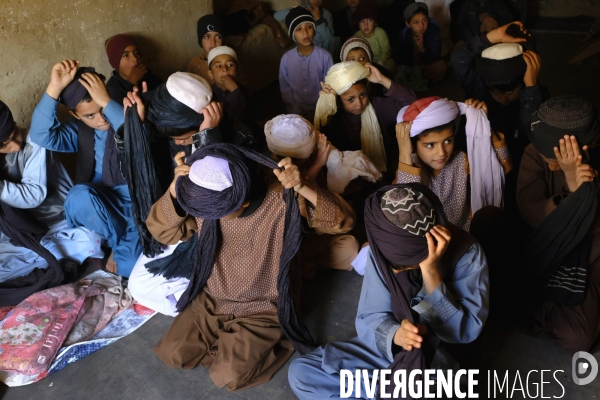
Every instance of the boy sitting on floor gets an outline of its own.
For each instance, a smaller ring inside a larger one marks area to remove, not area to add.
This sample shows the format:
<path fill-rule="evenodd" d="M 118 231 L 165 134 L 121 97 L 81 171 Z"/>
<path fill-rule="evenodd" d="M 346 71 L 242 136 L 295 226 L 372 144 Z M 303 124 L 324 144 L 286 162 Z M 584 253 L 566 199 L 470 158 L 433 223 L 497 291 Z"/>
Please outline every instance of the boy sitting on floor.
<path fill-rule="evenodd" d="M 188 64 L 187 72 L 200 76 L 206 80 L 212 85 L 214 82 L 209 76 L 208 55 L 211 50 L 224 44 L 225 36 L 225 29 L 221 18 L 213 14 L 202 16 L 197 22 L 197 35 L 198 43 L 202 49 L 201 53 L 191 59 Z"/>
<path fill-rule="evenodd" d="M 326 50 L 313 44 L 316 23 L 311 13 L 303 7 L 298 6 L 290 10 L 286 18 L 289 34 L 297 45 L 297 47 L 285 53 L 281 60 L 279 75 L 279 80 L 281 95 L 289 114 L 297 114 L 312 120 L 320 89 L 320 82 L 324 80 L 328 70 L 334 64 L 331 54 Z"/>
<path fill-rule="evenodd" d="M 72 187 L 65 201 L 64 208 L 68 223 L 71 228 L 84 227 L 102 236 L 113 250 L 106 267 L 110 271 L 128 277 L 134 264 L 142 250 L 137 229 L 133 220 L 130 194 L 120 169 L 115 141 L 115 132 L 123 123 L 123 106 L 110 98 L 103 81 L 104 77 L 96 73 L 93 68 L 79 67 L 79 61 L 65 60 L 53 66 L 50 82 L 41 100 L 34 110 L 30 132 L 32 141 L 44 148 L 60 152 L 77 152 L 76 185 Z M 57 115 L 59 100 L 67 107 L 73 119 L 63 122 L 59 121 Z"/>
<path fill-rule="evenodd" d="M 387 34 L 384 29 L 377 26 L 377 12 L 374 6 L 367 0 L 363 0 L 358 6 L 355 16 L 357 22 L 360 30 L 353 35 L 356 37 L 366 39 L 369 43 L 373 52 L 374 58 L 373 63 L 381 65 L 388 71 L 394 71 L 396 66 L 395 62 L 391 57 L 391 48 Z"/>

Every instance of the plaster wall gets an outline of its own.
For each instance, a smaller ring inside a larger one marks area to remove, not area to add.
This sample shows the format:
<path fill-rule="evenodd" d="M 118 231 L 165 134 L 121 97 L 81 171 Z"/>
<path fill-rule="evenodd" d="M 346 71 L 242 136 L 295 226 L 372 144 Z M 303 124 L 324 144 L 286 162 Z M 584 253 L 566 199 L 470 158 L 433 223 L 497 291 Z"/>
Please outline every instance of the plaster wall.
<path fill-rule="evenodd" d="M 112 70 L 108 62 L 104 48 L 105 40 L 114 34 L 125 33 L 135 36 L 141 48 L 145 64 L 164 80 L 172 72 L 186 69 L 188 60 L 198 52 L 196 32 L 196 21 L 201 16 L 212 12 L 212 0 L 0 0 L 0 97 L 11 109 L 18 124 L 28 127 L 32 112 L 48 84 L 51 66 L 66 58 L 78 59 L 83 66 L 92 66 L 108 78 Z"/>

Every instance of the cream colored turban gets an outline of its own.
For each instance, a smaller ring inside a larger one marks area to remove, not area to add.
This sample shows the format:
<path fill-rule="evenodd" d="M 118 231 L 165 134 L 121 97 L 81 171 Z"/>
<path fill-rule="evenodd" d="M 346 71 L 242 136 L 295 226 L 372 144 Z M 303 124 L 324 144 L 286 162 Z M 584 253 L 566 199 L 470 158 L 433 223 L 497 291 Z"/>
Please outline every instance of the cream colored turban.
<path fill-rule="evenodd" d="M 381 128 L 379 125 L 375 111 L 371 103 L 367 107 L 361 115 L 361 147 L 366 156 L 373 161 L 379 170 L 386 172 L 386 156 Z M 370 73 L 370 69 L 355 61 L 348 61 L 333 65 L 329 70 L 325 78 L 325 83 L 330 85 L 335 92 L 339 95 L 344 94 L 353 85 L 357 82 L 368 77 Z M 337 111 L 336 96 L 329 93 L 327 94 L 321 94 L 316 105 L 314 124 L 316 129 L 320 129 L 320 127 L 327 124 L 327 120 L 329 116 L 334 115 Z"/>
<path fill-rule="evenodd" d="M 309 121 L 298 115 L 288 114 L 290 115 L 280 115 L 267 122 L 264 129 L 267 143 L 269 150 L 278 156 L 305 159 L 310 157 L 316 145 L 318 138 L 317 132 Z"/>

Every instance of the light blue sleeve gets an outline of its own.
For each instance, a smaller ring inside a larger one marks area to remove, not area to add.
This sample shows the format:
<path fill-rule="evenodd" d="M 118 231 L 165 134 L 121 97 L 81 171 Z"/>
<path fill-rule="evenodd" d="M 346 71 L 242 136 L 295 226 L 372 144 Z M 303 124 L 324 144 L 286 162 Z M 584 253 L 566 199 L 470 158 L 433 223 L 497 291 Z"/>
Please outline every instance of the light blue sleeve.
<path fill-rule="evenodd" d="M 35 208 L 42 204 L 46 197 L 47 193 L 47 150 L 33 143 L 30 143 L 24 150 L 26 154 L 25 164 L 20 183 L 11 182 L 7 180 L 0 180 L 0 201 L 8 205 L 16 208 L 27 209 Z"/>
<path fill-rule="evenodd" d="M 332 15 L 328 10 L 322 8 L 322 12 L 323 18 L 325 18 L 327 24 L 331 31 L 331 35 L 333 36 L 335 35 L 334 28 L 333 16 Z"/>
<path fill-rule="evenodd" d="M 77 141 L 77 128 L 75 120 L 71 120 L 61 123 L 57 116 L 57 112 L 59 103 L 45 92 L 33 113 L 29 134 L 33 142 L 43 148 L 59 152 L 77 152 L 78 148 Z"/>
<path fill-rule="evenodd" d="M 359 302 L 357 315 L 355 323 L 358 336 L 364 343 L 377 350 L 391 362 L 393 361 L 392 346 L 394 336 L 400 325 L 392 313 L 391 295 L 385 283 L 376 266 L 372 253 L 369 251 L 361 293 Z"/>
<path fill-rule="evenodd" d="M 288 53 L 285 53 L 280 62 L 279 81 L 281 96 L 284 103 L 289 114 L 298 114 L 302 111 L 294 100 L 292 85 L 288 71 L 288 60 L 289 58 Z M 295 48 L 289 51 L 296 51 L 296 48 Z"/>
<path fill-rule="evenodd" d="M 315 44 L 325 49 L 329 49 L 331 40 L 333 36 L 333 32 L 332 25 L 330 25 L 323 14 L 320 22 L 317 22 L 316 28 L 315 32 L 314 43 Z"/>
<path fill-rule="evenodd" d="M 476 339 L 480 334 L 487 319 L 489 308 L 489 279 L 487 262 L 480 245 L 476 242 L 461 258 L 457 264 L 452 276 L 439 284 L 431 294 L 426 295 L 424 287 L 412 301 L 411 307 L 421 316 L 420 322 L 428 325 L 441 340 L 450 343 L 469 343 Z"/>
<path fill-rule="evenodd" d="M 120 105 L 115 101 L 111 99 L 107 106 L 103 110 L 103 114 L 107 120 L 108 120 L 115 131 L 124 123 L 124 110 L 122 105 Z"/>

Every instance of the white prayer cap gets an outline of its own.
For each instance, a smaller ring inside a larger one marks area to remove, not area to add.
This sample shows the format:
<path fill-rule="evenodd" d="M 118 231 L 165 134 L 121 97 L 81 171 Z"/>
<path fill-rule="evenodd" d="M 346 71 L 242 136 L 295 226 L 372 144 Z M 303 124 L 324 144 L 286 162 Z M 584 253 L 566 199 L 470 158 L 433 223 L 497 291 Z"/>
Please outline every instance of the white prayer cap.
<path fill-rule="evenodd" d="M 207 156 L 194 162 L 191 167 L 189 173 L 190 180 L 197 185 L 215 191 L 222 191 L 234 185 L 228 161 L 223 159 L 211 156 Z"/>
<path fill-rule="evenodd" d="M 523 54 L 523 49 L 521 45 L 517 43 L 500 43 L 485 49 L 482 53 L 480 57 L 493 60 L 503 60 L 519 56 Z"/>
<path fill-rule="evenodd" d="M 303 159 L 309 158 L 315 147 L 317 140 L 317 133 L 313 126 L 309 121 L 298 115 L 291 114 L 287 115 L 280 115 L 265 123 L 265 134 L 268 146 L 271 151 L 279 156 Z"/>
<path fill-rule="evenodd" d="M 209 52 L 208 57 L 208 63 L 209 67 L 210 67 L 212 60 L 218 56 L 224 54 L 232 56 L 236 61 L 237 63 L 237 55 L 235 51 L 230 47 L 226 46 L 219 46 L 214 48 Z"/>
<path fill-rule="evenodd" d="M 180 102 L 184 104 L 198 113 L 212 101 L 212 89 L 209 83 L 203 78 L 197 75 L 185 72 L 177 72 L 169 76 L 166 85 L 166 87 L 170 95 Z"/>

